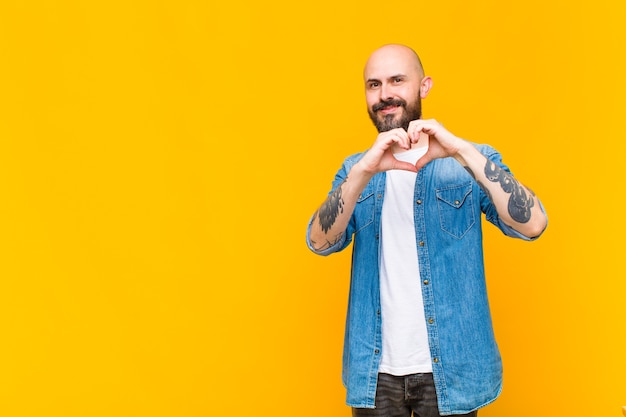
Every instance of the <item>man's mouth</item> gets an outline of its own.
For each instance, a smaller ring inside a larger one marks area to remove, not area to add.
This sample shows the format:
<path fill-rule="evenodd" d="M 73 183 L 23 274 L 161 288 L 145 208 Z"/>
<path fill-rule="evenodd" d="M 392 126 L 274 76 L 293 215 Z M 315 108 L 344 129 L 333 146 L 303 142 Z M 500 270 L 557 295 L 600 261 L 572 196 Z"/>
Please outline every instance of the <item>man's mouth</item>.
<path fill-rule="evenodd" d="M 392 105 L 390 106 L 386 106 L 384 107 L 379 111 L 383 114 L 387 114 L 395 112 L 400 106 Z"/>
<path fill-rule="evenodd" d="M 383 114 L 387 114 L 394 113 L 398 108 L 406 106 L 404 100 L 395 99 L 397 100 L 392 100 L 384 102 L 380 102 L 373 106 L 372 110 L 375 112 L 380 112 Z"/>

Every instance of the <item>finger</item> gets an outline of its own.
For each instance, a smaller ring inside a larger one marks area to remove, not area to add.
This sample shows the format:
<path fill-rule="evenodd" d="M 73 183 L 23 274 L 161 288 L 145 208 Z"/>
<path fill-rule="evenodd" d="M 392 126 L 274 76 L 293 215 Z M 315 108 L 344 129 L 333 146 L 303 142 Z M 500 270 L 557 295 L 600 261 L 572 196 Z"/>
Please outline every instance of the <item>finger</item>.
<path fill-rule="evenodd" d="M 403 170 L 413 172 L 417 172 L 417 170 L 416 166 L 410 163 L 402 161 L 396 160 L 391 169 L 396 170 Z"/>
<path fill-rule="evenodd" d="M 429 135 L 426 133 L 422 131 L 420 131 L 420 132 L 418 135 L 418 140 L 415 142 L 417 143 L 421 146 L 427 146 L 429 143 Z"/>
<path fill-rule="evenodd" d="M 429 135 L 435 135 L 439 130 L 439 129 L 443 127 L 439 124 L 437 123 L 424 123 L 420 125 L 420 131 L 421 131 Z"/>
<path fill-rule="evenodd" d="M 396 129 L 392 132 L 394 132 L 394 138 L 396 142 L 401 148 L 406 149 L 410 149 L 411 145 L 411 141 L 410 141 L 408 133 L 403 129 Z"/>
<path fill-rule="evenodd" d="M 388 131 L 380 134 L 377 139 L 376 144 L 383 148 L 383 149 L 387 149 L 394 144 L 394 143 L 398 141 L 398 140 L 394 132 L 390 131 Z"/>
<path fill-rule="evenodd" d="M 386 151 L 395 144 L 404 149 L 407 149 L 408 137 L 406 132 L 402 129 L 398 129 L 390 131 L 384 132 L 380 134 L 374 146 L 376 148 Z"/>
<path fill-rule="evenodd" d="M 409 128 L 408 133 L 411 143 L 416 143 L 418 142 L 420 138 L 420 134 L 422 130 L 422 124 L 418 122 L 420 121 L 415 121 L 410 124 Z"/>
<path fill-rule="evenodd" d="M 431 156 L 428 152 L 420 158 L 415 162 L 414 168 L 418 171 L 422 168 L 429 162 L 433 159 L 432 158 Z"/>
<path fill-rule="evenodd" d="M 420 125 L 413 128 L 412 133 L 411 143 L 423 145 L 427 145 L 428 143 L 429 137 L 429 133 L 426 131 L 426 127 L 424 125 Z"/>

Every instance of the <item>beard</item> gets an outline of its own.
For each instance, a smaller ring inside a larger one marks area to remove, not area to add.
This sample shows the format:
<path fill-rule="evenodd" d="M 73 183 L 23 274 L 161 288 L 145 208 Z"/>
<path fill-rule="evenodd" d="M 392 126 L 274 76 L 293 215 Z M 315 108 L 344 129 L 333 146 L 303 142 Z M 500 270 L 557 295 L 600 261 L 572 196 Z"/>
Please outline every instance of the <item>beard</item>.
<path fill-rule="evenodd" d="M 411 121 L 416 120 L 421 118 L 421 97 L 418 95 L 412 104 L 408 104 L 404 99 L 393 99 L 377 103 L 370 108 L 368 108 L 368 114 L 378 131 L 380 133 L 397 128 L 401 128 L 407 130 Z M 401 114 L 397 114 L 379 115 L 377 112 L 389 106 L 397 106 L 402 108 Z"/>

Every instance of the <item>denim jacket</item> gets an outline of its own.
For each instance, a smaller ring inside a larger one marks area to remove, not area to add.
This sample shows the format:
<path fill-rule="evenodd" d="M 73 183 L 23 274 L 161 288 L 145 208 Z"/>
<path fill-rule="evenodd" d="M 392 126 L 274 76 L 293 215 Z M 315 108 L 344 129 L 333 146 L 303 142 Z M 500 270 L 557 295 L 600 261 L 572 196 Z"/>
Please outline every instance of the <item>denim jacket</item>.
<path fill-rule="evenodd" d="M 414 194 L 414 221 L 423 299 L 433 371 L 440 413 L 444 415 L 468 413 L 495 400 L 502 388 L 502 362 L 493 332 L 485 282 L 481 222 L 481 212 L 506 235 L 531 241 L 501 221 L 494 206 L 469 173 L 454 158 L 434 159 L 417 173 Z M 347 404 L 352 407 L 374 408 L 378 371 L 382 348 L 380 291 L 379 287 L 380 221 L 385 188 L 386 173 L 379 173 L 373 177 L 362 192 L 343 238 L 331 247 L 318 254 L 326 255 L 343 250 L 354 240 L 350 287 L 344 344 L 342 380 L 347 390 Z M 351 168 L 365 153 L 349 156 L 334 178 L 331 192 L 343 182 Z M 489 145 L 475 145 L 481 153 L 507 171 L 499 153 Z M 307 232 L 307 244 L 312 251 L 310 240 L 311 219 Z"/>

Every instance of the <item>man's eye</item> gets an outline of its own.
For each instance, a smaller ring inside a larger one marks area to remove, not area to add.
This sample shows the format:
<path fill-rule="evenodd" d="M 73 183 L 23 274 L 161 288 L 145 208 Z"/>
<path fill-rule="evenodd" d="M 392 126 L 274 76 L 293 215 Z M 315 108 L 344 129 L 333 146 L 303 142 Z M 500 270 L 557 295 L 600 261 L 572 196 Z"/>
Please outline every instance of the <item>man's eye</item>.
<path fill-rule="evenodd" d="M 375 88 L 379 86 L 379 83 L 370 83 L 370 88 Z"/>
<path fill-rule="evenodd" d="M 394 81 L 396 83 L 400 83 L 402 80 L 402 78 L 395 78 Z"/>

